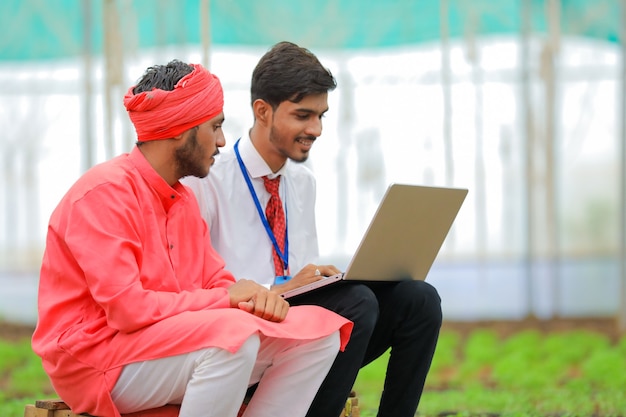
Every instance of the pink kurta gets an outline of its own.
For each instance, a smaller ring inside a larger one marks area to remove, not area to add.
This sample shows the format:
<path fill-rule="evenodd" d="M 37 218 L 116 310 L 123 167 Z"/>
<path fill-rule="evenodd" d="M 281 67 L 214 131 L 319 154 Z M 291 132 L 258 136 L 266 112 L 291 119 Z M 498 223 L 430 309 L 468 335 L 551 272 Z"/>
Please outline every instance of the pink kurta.
<path fill-rule="evenodd" d="M 43 365 L 60 397 L 76 412 L 102 416 L 120 416 L 109 395 L 124 364 L 184 353 L 206 347 L 219 347 L 235 352 L 251 334 L 259 332 L 268 336 L 295 339 L 316 339 L 341 329 L 342 350 L 348 341 L 352 323 L 329 311 L 315 306 L 292 307 L 283 323 L 272 323 L 230 306 L 227 289 L 235 280 L 224 268 L 223 261 L 211 246 L 206 224 L 201 218 L 194 195 L 180 183 L 171 188 L 152 168 L 138 149 L 131 152 L 92 168 L 69 191 L 51 216 L 40 277 L 39 296 L 39 319 L 32 341 L 33 350 L 43 358 Z"/>

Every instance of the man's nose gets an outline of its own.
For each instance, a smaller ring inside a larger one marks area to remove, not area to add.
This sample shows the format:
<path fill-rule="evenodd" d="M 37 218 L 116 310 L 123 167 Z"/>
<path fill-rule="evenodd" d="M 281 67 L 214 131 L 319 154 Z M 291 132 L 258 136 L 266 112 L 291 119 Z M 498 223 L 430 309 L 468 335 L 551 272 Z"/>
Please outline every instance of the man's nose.
<path fill-rule="evenodd" d="M 318 137 L 321 135 L 322 131 L 322 120 L 319 118 L 312 118 L 310 122 L 307 125 L 307 129 L 306 127 L 305 133 L 310 136 Z"/>

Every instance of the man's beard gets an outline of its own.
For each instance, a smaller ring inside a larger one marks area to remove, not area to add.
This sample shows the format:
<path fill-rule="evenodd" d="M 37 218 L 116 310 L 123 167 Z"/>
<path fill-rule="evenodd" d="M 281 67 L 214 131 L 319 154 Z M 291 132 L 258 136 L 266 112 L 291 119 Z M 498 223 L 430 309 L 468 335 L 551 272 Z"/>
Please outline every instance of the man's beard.
<path fill-rule="evenodd" d="M 198 143 L 196 130 L 194 129 L 188 138 L 185 144 L 175 150 L 175 159 L 180 178 L 187 176 L 205 177 L 208 173 L 208 168 L 202 164 L 202 157 L 205 151 L 205 149 Z"/>
<path fill-rule="evenodd" d="M 270 129 L 269 139 L 270 141 L 282 155 L 294 162 L 303 163 L 308 159 L 308 154 L 298 155 L 296 159 L 293 154 L 287 152 L 283 145 L 285 142 L 283 138 L 279 132 L 272 126 Z"/>

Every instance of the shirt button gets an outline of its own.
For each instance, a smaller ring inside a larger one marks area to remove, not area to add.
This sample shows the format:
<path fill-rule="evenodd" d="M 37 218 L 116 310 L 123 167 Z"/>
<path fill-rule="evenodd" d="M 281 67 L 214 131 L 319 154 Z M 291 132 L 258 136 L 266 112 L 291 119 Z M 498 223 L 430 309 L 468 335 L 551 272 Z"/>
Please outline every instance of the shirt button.
<path fill-rule="evenodd" d="M 169 247 L 171 249 L 173 249 L 174 245 L 172 244 L 170 244 Z"/>

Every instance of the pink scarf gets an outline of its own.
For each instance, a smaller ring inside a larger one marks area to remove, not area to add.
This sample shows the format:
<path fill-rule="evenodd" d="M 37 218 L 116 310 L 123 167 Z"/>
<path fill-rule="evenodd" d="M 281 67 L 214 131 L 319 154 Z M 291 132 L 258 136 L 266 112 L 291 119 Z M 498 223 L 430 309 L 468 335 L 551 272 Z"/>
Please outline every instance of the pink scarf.
<path fill-rule="evenodd" d="M 134 86 L 129 89 L 124 98 L 124 104 L 137 133 L 138 142 L 172 138 L 191 128 L 201 124 L 213 118 L 222 112 L 224 102 L 222 86 L 218 78 L 202 66 L 198 64 L 189 64 L 195 67 L 193 71 L 182 78 L 171 92 L 155 88 L 151 91 L 144 92 L 137 94 L 133 93 Z"/>

